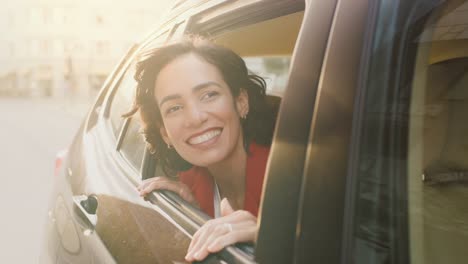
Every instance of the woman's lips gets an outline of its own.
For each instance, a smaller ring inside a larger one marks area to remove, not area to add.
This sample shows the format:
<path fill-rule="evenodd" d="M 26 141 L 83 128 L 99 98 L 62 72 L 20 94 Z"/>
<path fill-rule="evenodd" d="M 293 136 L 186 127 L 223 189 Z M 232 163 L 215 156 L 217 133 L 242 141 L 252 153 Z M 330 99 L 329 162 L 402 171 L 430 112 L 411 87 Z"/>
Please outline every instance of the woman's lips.
<path fill-rule="evenodd" d="M 215 129 L 211 129 L 196 136 L 194 136 L 190 137 L 187 141 L 190 145 L 195 145 L 202 144 L 211 140 L 216 137 L 220 135 L 222 130 L 221 128 L 217 128 Z"/>

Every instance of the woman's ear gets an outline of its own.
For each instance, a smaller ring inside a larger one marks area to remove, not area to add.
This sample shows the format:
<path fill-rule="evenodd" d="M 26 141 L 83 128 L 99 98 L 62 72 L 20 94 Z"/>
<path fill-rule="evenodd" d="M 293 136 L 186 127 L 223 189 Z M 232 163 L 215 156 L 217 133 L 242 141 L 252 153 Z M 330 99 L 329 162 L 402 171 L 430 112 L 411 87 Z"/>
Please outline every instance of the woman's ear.
<path fill-rule="evenodd" d="M 245 89 L 241 89 L 239 95 L 236 99 L 236 107 L 239 114 L 241 118 L 245 119 L 249 111 L 249 100 L 247 91 Z"/>

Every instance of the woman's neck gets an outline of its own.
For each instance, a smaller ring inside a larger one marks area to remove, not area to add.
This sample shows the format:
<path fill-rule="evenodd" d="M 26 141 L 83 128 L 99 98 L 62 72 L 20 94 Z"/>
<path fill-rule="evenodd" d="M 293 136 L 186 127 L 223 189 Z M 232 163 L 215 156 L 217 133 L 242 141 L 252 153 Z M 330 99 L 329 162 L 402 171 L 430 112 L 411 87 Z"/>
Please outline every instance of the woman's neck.
<path fill-rule="evenodd" d="M 209 171 L 214 178 L 219 189 L 221 197 L 222 198 L 226 197 L 235 210 L 243 208 L 245 189 L 246 168 L 247 158 L 247 154 L 241 142 L 226 160 L 208 167 Z"/>

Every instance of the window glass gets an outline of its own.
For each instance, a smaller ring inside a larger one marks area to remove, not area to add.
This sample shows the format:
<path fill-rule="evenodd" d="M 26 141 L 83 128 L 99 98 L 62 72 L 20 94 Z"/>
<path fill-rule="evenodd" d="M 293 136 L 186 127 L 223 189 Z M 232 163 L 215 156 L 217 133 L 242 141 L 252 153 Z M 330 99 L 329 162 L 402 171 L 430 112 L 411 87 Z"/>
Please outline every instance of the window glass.
<path fill-rule="evenodd" d="M 379 5 L 367 76 L 359 137 L 358 165 L 355 197 L 352 251 L 354 263 L 408 263 L 428 264 L 445 263 L 465 263 L 468 256 L 468 202 L 468 127 L 465 116 L 468 111 L 468 1 L 431 1 L 422 0 L 409 2 L 383 1 Z"/>
<path fill-rule="evenodd" d="M 116 138 L 118 137 L 124 123 L 124 119 L 122 118 L 122 114 L 126 113 L 130 110 L 132 106 L 137 84 L 133 77 L 135 69 L 131 65 L 119 82 L 113 96 L 110 109 L 110 119 L 112 126 L 113 131 Z"/>
<path fill-rule="evenodd" d="M 124 138 L 120 150 L 123 155 L 132 165 L 136 170 L 140 171 L 141 163 L 142 163 L 145 145 L 145 141 L 143 136 L 141 132 L 141 124 L 140 119 L 138 114 L 135 114 L 132 118 L 128 120 L 129 124 Z"/>
<path fill-rule="evenodd" d="M 123 136 L 122 144 L 119 149 L 124 157 L 126 158 L 137 171 L 140 171 L 145 146 L 145 142 L 140 130 L 140 126 L 141 126 L 139 114 L 137 113 L 127 120 L 122 117 L 122 114 L 127 113 L 132 107 L 137 84 L 133 77 L 135 69 L 132 64 L 121 79 L 114 93 L 110 109 L 110 119 L 113 131 L 116 139 L 118 138 L 124 126 L 125 122 L 128 122 L 127 127 Z"/>
<path fill-rule="evenodd" d="M 121 79 L 117 85 L 117 88 L 113 91 L 112 100 L 110 108 L 110 118 L 112 126 L 113 131 L 116 138 L 118 137 L 124 123 L 124 119 L 122 118 L 122 114 L 127 113 L 132 107 L 135 94 L 136 88 L 137 83 L 134 78 L 135 70 L 135 65 L 131 64 L 126 71 Z M 148 50 L 162 45 L 166 39 L 168 32 L 166 31 L 160 35 L 155 39 L 151 41 L 146 45 L 144 49 Z"/>
<path fill-rule="evenodd" d="M 411 99 L 409 126 L 408 173 L 410 252 L 412 263 L 434 264 L 439 263 L 466 263 L 468 256 L 466 249 L 468 242 L 468 161 L 468 123 L 465 118 L 468 111 L 468 1 L 448 1 L 443 5 L 434 9 L 417 41 L 417 54 L 413 81 L 411 85 L 413 95 Z"/>

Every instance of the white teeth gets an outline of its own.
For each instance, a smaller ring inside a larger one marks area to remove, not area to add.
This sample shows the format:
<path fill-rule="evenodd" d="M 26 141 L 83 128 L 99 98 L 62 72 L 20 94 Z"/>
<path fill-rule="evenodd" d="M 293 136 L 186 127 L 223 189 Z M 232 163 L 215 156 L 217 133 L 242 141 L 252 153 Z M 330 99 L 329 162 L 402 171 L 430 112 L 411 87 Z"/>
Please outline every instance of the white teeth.
<path fill-rule="evenodd" d="M 221 130 L 211 130 L 207 132 L 199 136 L 198 136 L 191 138 L 190 138 L 188 142 L 191 144 L 199 144 L 207 141 L 215 137 L 221 133 Z"/>

